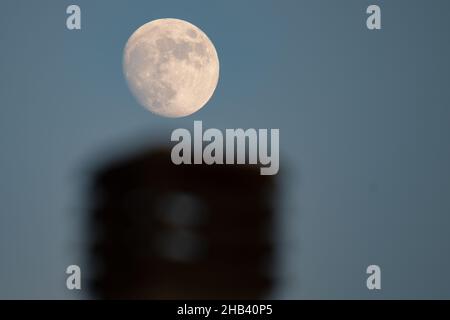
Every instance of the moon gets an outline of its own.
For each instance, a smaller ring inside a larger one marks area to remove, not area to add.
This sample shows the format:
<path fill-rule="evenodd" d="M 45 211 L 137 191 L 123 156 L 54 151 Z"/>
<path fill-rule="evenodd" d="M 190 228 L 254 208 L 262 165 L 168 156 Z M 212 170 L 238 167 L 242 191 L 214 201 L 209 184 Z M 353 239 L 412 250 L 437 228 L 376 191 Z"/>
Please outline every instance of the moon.
<path fill-rule="evenodd" d="M 182 117 L 187 116 L 201 109 L 211 98 L 217 85 L 219 77 L 219 59 L 214 45 L 204 32 L 194 25 L 184 20 L 166 18 L 148 22 L 136 30 L 127 41 L 124 51 L 123 62 L 123 71 L 130 90 L 140 104 L 155 114 L 166 117 Z"/>

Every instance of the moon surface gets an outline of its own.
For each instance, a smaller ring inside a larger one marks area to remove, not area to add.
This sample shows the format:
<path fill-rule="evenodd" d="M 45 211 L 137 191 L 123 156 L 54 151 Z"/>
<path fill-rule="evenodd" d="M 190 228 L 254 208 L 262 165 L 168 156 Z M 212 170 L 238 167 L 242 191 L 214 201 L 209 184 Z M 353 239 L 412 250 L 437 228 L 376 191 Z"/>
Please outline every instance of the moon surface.
<path fill-rule="evenodd" d="M 167 117 L 181 117 L 189 115 L 197 111 L 204 106 L 213 95 L 219 79 L 219 60 L 214 45 L 204 32 L 192 24 L 183 20 L 167 18 L 155 20 L 145 24 L 136 30 L 128 40 L 124 50 L 123 65 L 123 71 L 129 87 L 131 91 L 141 105 L 156 114 Z"/>

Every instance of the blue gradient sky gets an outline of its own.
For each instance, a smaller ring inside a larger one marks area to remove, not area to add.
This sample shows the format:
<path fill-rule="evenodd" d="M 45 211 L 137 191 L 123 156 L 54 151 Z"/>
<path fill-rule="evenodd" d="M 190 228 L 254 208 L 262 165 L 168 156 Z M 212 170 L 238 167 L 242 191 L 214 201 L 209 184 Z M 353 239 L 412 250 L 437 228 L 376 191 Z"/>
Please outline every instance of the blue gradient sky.
<path fill-rule="evenodd" d="M 70 264 L 87 265 L 83 252 L 83 195 L 86 179 L 85 164 L 99 155 L 127 144 L 140 143 L 178 127 L 192 128 L 194 120 L 203 120 L 204 128 L 280 128 L 281 142 L 282 209 L 279 213 L 280 229 L 280 285 L 274 297 L 294 298 L 450 298 L 450 125 L 450 42 L 450 2 L 442 0 L 429 1 L 303 0 L 259 1 L 75 1 L 82 9 L 82 30 L 76 32 L 65 30 L 65 9 L 72 1 L 2 1 L 0 13 L 0 140 L 0 298 L 70 298 L 87 297 L 65 290 L 65 267 Z M 167 119 L 155 116 L 138 105 L 127 88 L 121 69 L 122 49 L 135 28 L 151 20 L 165 17 L 184 19 L 200 27 L 215 44 L 222 65 L 218 88 L 209 104 L 194 115 L 180 119 Z M 369 292 L 365 286 L 365 269 L 371 263 L 382 267 L 382 292 Z M 374 32 L 365 29 L 366 7 L 374 3 L 381 5 L 383 30 Z"/>

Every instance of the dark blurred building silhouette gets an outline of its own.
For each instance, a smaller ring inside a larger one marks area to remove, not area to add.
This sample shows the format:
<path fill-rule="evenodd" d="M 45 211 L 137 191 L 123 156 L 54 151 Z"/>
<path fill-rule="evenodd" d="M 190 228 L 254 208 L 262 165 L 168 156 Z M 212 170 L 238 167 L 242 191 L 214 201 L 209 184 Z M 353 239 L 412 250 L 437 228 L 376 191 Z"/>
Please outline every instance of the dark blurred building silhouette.
<path fill-rule="evenodd" d="M 93 235 L 92 257 L 98 269 L 92 282 L 94 293 L 98 298 L 115 299 L 173 299 L 180 298 L 193 299 L 197 298 L 210 299 L 230 298 L 237 299 L 256 299 L 266 297 L 273 285 L 272 269 L 274 249 L 272 238 L 273 232 L 275 183 L 274 176 L 261 176 L 259 166 L 237 165 L 173 165 L 170 158 L 170 150 L 149 149 L 126 158 L 108 163 L 95 173 L 91 191 L 90 218 Z"/>

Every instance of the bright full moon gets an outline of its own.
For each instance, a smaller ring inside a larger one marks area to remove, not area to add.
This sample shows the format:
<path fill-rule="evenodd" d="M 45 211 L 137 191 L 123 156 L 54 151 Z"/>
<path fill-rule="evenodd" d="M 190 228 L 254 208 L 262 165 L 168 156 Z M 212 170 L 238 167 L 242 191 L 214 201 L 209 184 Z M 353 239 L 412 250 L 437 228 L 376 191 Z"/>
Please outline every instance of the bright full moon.
<path fill-rule="evenodd" d="M 167 117 L 182 117 L 192 114 L 204 106 L 212 96 L 218 82 L 219 74 L 219 62 L 217 53 L 213 44 L 203 31 L 192 24 L 178 19 L 158 19 L 145 24 L 136 30 L 129 39 L 124 49 L 123 70 L 130 89 L 140 104 L 156 114 Z"/>

